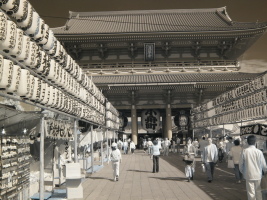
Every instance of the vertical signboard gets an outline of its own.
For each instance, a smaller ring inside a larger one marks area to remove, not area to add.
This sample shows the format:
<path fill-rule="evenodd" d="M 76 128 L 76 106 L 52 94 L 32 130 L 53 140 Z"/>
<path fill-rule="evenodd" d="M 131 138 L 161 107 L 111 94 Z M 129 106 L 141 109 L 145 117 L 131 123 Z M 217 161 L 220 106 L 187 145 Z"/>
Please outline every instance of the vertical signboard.
<path fill-rule="evenodd" d="M 160 112 L 158 110 L 148 109 L 150 110 L 145 110 L 143 111 L 141 117 L 142 115 L 142 125 L 143 129 L 144 129 L 149 132 L 153 132 L 157 131 L 160 127 Z"/>
<path fill-rule="evenodd" d="M 154 61 L 155 57 L 155 43 L 144 43 L 144 55 L 145 61 Z"/>

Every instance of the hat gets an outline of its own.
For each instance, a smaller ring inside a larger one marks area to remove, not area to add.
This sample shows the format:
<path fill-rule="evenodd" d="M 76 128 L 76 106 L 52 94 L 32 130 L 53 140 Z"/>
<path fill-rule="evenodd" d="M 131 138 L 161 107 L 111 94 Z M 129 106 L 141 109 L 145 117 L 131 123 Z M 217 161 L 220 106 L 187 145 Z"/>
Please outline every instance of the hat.
<path fill-rule="evenodd" d="M 113 142 L 111 146 L 112 147 L 117 147 L 117 144 Z"/>

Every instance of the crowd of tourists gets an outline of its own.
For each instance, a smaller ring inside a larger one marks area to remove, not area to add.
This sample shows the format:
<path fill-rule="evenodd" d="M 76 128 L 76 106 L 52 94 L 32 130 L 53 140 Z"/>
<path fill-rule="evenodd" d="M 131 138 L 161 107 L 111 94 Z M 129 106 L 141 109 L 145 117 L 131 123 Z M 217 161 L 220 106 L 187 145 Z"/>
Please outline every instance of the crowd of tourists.
<path fill-rule="evenodd" d="M 186 143 L 182 149 L 180 149 L 180 138 L 172 139 L 172 140 L 157 138 L 153 140 L 149 138 L 143 140 L 142 147 L 145 154 L 148 154 L 153 161 L 152 173 L 159 173 L 159 155 L 168 156 L 169 152 L 182 154 L 183 160 L 185 164 L 185 175 L 188 181 L 189 182 L 194 179 L 195 168 L 196 164 L 196 156 L 200 156 L 202 169 L 206 174 L 208 183 L 213 182 L 215 166 L 219 164 L 217 163 L 228 162 L 228 168 L 233 168 L 236 180 L 236 183 L 241 183 L 242 179 L 246 181 L 246 186 L 248 199 L 262 199 L 261 186 L 261 181 L 263 173 L 267 173 L 267 168 L 265 159 L 262 151 L 256 148 L 256 138 L 253 134 L 247 137 L 246 141 L 241 142 L 240 138 L 233 140 L 232 136 L 226 139 L 220 137 L 218 141 L 215 141 L 211 138 L 202 137 L 202 138 L 199 142 L 196 138 L 193 142 L 191 138 L 187 138 Z M 112 150 L 110 154 L 110 159 L 112 162 L 114 174 L 114 181 L 118 181 L 119 173 L 119 164 L 122 160 L 120 150 L 124 151 L 124 154 L 128 154 L 128 150 L 130 147 L 130 151 L 133 155 L 136 147 L 133 141 L 127 140 L 122 141 L 120 139 L 117 143 L 112 143 Z"/>

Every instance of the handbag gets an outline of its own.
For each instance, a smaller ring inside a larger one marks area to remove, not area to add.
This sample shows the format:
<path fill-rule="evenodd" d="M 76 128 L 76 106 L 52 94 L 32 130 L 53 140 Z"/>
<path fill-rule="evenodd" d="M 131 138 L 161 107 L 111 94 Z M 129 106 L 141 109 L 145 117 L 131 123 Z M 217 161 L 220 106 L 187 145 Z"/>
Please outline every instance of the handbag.
<path fill-rule="evenodd" d="M 230 160 L 229 158 L 228 163 L 228 168 L 234 168 L 234 164 L 233 160 Z"/>
<path fill-rule="evenodd" d="M 205 174 L 206 170 L 205 165 L 203 164 L 201 164 L 203 174 L 204 172 Z"/>

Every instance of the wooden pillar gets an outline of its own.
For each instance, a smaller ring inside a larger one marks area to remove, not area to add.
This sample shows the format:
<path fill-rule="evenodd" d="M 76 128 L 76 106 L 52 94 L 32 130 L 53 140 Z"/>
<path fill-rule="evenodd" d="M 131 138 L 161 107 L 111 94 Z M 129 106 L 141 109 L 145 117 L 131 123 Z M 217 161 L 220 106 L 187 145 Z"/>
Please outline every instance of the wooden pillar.
<path fill-rule="evenodd" d="M 166 115 L 163 114 L 162 117 L 162 138 L 165 139 L 166 137 L 166 133 L 165 135 L 166 131 L 166 124 L 165 126 L 166 122 Z"/>
<path fill-rule="evenodd" d="M 210 138 L 212 138 L 212 126 L 210 126 Z"/>
<path fill-rule="evenodd" d="M 171 108 L 170 104 L 167 104 L 166 109 L 166 121 L 165 125 L 166 127 L 166 137 L 169 139 L 173 138 L 172 137 L 172 123 Z"/>
<path fill-rule="evenodd" d="M 135 105 L 132 105 L 131 110 L 131 124 L 132 134 L 132 138 L 131 140 L 137 145 L 138 140 L 137 139 L 137 133 L 138 135 L 137 130 L 138 132 L 137 123 L 137 118 L 136 109 Z"/>

